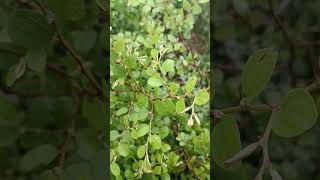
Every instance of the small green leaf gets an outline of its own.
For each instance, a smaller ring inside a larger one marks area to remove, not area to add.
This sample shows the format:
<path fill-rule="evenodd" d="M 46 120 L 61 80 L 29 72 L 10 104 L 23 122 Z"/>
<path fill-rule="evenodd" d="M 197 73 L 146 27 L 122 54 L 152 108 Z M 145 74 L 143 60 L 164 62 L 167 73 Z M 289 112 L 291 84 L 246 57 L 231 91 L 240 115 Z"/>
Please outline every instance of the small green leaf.
<path fill-rule="evenodd" d="M 181 99 L 177 101 L 176 106 L 176 112 L 179 113 L 183 112 L 185 108 L 185 103 L 184 98 L 181 98 Z"/>
<path fill-rule="evenodd" d="M 163 75 L 166 75 L 167 72 L 174 72 L 174 61 L 170 59 L 169 59 L 165 61 L 164 61 L 161 67 L 161 71 Z"/>
<path fill-rule="evenodd" d="M 118 146 L 118 150 L 120 155 L 125 157 L 129 155 L 130 153 L 129 145 L 124 143 L 120 143 Z"/>
<path fill-rule="evenodd" d="M 30 171 L 37 167 L 41 165 L 47 165 L 50 163 L 57 157 L 58 153 L 57 149 L 53 146 L 49 144 L 45 144 L 37 147 L 33 149 L 28 152 L 21 158 L 20 163 L 20 169 L 26 172 Z"/>
<path fill-rule="evenodd" d="M 48 47 L 49 44 L 53 34 L 52 28 L 49 25 L 46 18 L 42 15 L 39 13 L 27 10 L 17 10 L 14 14 L 9 20 L 8 25 L 8 32 L 11 39 L 17 44 L 27 48 L 39 48 Z"/>
<path fill-rule="evenodd" d="M 162 126 L 160 129 L 159 134 L 161 139 L 165 139 L 169 134 L 170 133 L 170 129 L 166 126 Z"/>
<path fill-rule="evenodd" d="M 210 97 L 209 98 L 209 94 L 206 89 L 202 89 L 200 90 L 199 90 L 195 98 L 195 104 L 200 105 L 202 105 L 208 102 Z"/>
<path fill-rule="evenodd" d="M 265 48 L 267 49 L 261 49 L 256 51 L 251 55 L 246 63 L 243 71 L 242 80 L 242 84 L 243 92 L 248 96 L 246 97 L 252 98 L 256 97 L 266 86 L 271 77 L 273 71 L 277 62 L 278 54 L 276 51 L 270 48 Z"/>
<path fill-rule="evenodd" d="M 150 139 L 149 140 L 150 143 L 154 149 L 160 149 L 162 146 L 161 140 L 160 136 L 156 135 L 151 135 Z"/>
<path fill-rule="evenodd" d="M 139 112 L 137 112 L 130 114 L 129 119 L 130 121 L 134 121 L 143 120 L 141 121 L 145 120 L 149 113 L 149 111 L 145 109 L 140 110 Z"/>
<path fill-rule="evenodd" d="M 186 93 L 189 93 L 187 94 L 191 93 L 197 82 L 197 78 L 196 77 L 192 77 L 190 78 L 189 78 L 185 85 L 185 89 Z"/>
<path fill-rule="evenodd" d="M 23 59 L 21 59 L 19 63 L 9 68 L 9 69 L 6 76 L 6 85 L 9 87 L 11 87 L 16 81 L 17 80 L 21 77 L 22 77 L 26 70 L 26 61 Z"/>
<path fill-rule="evenodd" d="M 145 156 L 145 145 L 142 145 L 138 147 L 137 152 L 137 157 L 141 159 L 142 158 Z"/>
<path fill-rule="evenodd" d="M 162 147 L 162 151 L 165 152 L 169 152 L 167 151 L 171 150 L 171 146 L 168 144 L 163 144 Z"/>
<path fill-rule="evenodd" d="M 118 137 L 119 139 L 120 135 L 119 132 L 115 130 L 111 130 L 110 133 L 110 141 L 115 141 Z"/>
<path fill-rule="evenodd" d="M 110 166 L 111 173 L 115 176 L 116 176 L 116 177 L 120 175 L 120 169 L 119 165 L 115 162 L 112 162 Z"/>
<path fill-rule="evenodd" d="M 157 166 L 155 167 L 154 168 L 154 173 L 158 175 L 162 174 L 161 173 L 161 166 Z"/>
<path fill-rule="evenodd" d="M 34 71 L 37 72 L 43 72 L 45 70 L 46 66 L 46 53 L 44 49 L 33 49 L 28 51 L 26 56 L 25 57 L 26 62 L 28 67 L 29 68 Z"/>
<path fill-rule="evenodd" d="M 175 106 L 171 99 L 167 99 L 165 102 L 158 100 L 156 100 L 154 105 L 156 113 L 161 116 L 166 115 L 170 115 L 174 113 L 175 111 Z"/>
<path fill-rule="evenodd" d="M 170 82 L 172 83 L 169 83 L 169 89 L 171 93 L 176 94 L 178 91 L 178 87 L 179 89 L 180 85 L 174 82 Z"/>
<path fill-rule="evenodd" d="M 127 107 L 123 107 L 121 108 L 117 111 L 116 112 L 116 116 L 120 116 L 126 114 L 128 112 L 128 108 Z"/>
<path fill-rule="evenodd" d="M 123 53 L 124 50 L 125 52 L 125 41 L 124 40 L 120 38 L 121 39 L 117 39 L 114 43 L 114 48 L 115 52 L 117 52 L 119 54 Z"/>
<path fill-rule="evenodd" d="M 133 69 L 137 67 L 137 56 L 135 55 L 130 55 L 130 56 L 126 58 L 125 63 L 128 67 L 128 68 Z"/>
<path fill-rule="evenodd" d="M 227 168 L 224 163 L 227 160 L 231 158 L 241 150 L 241 144 L 239 130 L 237 126 L 236 122 L 232 117 L 226 116 L 220 120 L 222 121 L 220 122 L 214 127 L 212 135 L 213 141 L 213 158 L 216 163 L 221 167 L 223 168 Z"/>
<path fill-rule="evenodd" d="M 145 135 L 149 132 L 149 125 L 147 124 L 140 124 L 137 130 L 137 136 L 140 137 L 144 136 Z"/>
<path fill-rule="evenodd" d="M 202 12 L 202 8 L 197 4 L 196 5 L 192 7 L 192 11 L 194 15 L 197 15 L 201 13 Z"/>
<path fill-rule="evenodd" d="M 209 2 L 209 0 L 199 0 L 199 3 L 205 3 Z"/>
<path fill-rule="evenodd" d="M 280 136 L 285 137 L 293 137 L 299 135 L 303 133 L 314 126 L 317 121 L 318 113 L 313 99 L 309 92 L 303 89 L 298 88 L 290 91 L 284 99 L 280 106 L 280 110 L 278 112 L 274 112 L 272 116 L 273 119 L 272 122 L 274 132 Z"/>
<path fill-rule="evenodd" d="M 148 84 L 153 87 L 159 87 L 163 85 L 163 80 L 160 76 L 160 74 L 155 74 L 155 75 L 150 77 L 148 80 Z"/>
<path fill-rule="evenodd" d="M 190 0 L 184 0 L 183 3 L 183 9 L 187 11 L 190 11 L 191 9 L 191 5 L 189 1 Z"/>
<path fill-rule="evenodd" d="M 156 49 L 152 49 L 151 52 L 151 56 L 154 60 L 158 59 L 158 55 L 159 53 Z"/>

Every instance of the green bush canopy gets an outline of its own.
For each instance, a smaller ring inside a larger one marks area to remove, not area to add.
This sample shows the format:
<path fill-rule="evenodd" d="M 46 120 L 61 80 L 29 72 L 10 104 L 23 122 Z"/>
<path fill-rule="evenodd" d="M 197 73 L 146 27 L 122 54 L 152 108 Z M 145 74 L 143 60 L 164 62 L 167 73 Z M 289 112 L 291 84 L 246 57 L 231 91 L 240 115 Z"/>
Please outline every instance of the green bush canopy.
<path fill-rule="evenodd" d="M 208 19 L 209 15 L 208 0 L 177 1 L 167 0 L 112 0 L 111 5 L 111 26 L 110 87 L 110 161 L 111 179 L 160 179 L 164 180 L 173 179 L 209 179 L 210 164 L 209 95 L 209 23 Z"/>

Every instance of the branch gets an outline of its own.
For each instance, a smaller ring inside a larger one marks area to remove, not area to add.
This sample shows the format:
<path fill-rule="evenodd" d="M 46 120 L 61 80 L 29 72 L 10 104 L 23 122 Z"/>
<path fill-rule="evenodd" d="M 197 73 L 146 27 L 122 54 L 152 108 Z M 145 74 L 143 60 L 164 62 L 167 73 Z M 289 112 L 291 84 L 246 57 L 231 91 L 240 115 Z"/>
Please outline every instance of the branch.
<path fill-rule="evenodd" d="M 269 9 L 273 20 L 275 23 L 275 24 L 279 26 L 284 38 L 288 43 L 289 44 L 289 48 L 290 56 L 288 62 L 288 72 L 291 86 L 295 87 L 296 85 L 296 81 L 295 74 L 293 70 L 293 63 L 295 52 L 295 41 L 290 38 L 288 31 L 281 21 L 279 17 L 275 14 L 273 5 L 272 0 L 268 0 Z"/>
<path fill-rule="evenodd" d="M 270 170 L 272 165 L 272 164 L 269 157 L 268 147 L 269 139 L 271 133 L 272 127 L 272 114 L 271 116 L 266 129 L 262 139 L 260 141 L 260 146 L 262 146 L 263 150 L 263 162 L 261 167 L 259 171 L 257 176 L 256 176 L 255 180 L 262 180 L 262 179 L 265 169 L 269 168 Z"/>
<path fill-rule="evenodd" d="M 56 21 L 55 18 L 52 23 L 54 27 L 54 29 L 57 35 L 59 41 L 67 51 L 73 58 L 79 66 L 81 70 L 81 71 L 100 95 L 101 96 L 103 97 L 104 92 L 103 90 L 97 82 L 92 76 L 88 70 L 86 69 L 84 64 L 83 63 L 84 61 L 82 57 L 74 50 L 72 46 L 71 47 L 60 31 Z M 33 0 L 35 3 L 41 10 L 44 15 L 47 16 L 47 11 L 43 4 L 37 0 Z"/>
<path fill-rule="evenodd" d="M 275 109 L 277 108 L 277 106 L 273 106 L 264 104 L 260 105 L 240 105 L 232 107 L 222 109 L 218 109 L 214 110 L 214 114 L 216 118 L 220 118 L 225 114 L 231 114 L 240 112 L 255 111 L 259 111 L 270 112 Z"/>

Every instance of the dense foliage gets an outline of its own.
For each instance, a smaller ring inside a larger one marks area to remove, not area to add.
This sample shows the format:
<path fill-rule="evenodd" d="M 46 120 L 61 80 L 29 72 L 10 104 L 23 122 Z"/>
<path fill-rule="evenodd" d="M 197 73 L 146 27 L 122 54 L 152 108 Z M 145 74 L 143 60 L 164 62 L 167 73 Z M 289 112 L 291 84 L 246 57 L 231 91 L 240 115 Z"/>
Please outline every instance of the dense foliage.
<path fill-rule="evenodd" d="M 104 77 L 106 73 L 107 27 L 106 2 L 97 0 L 1 0 L 0 5 L 0 123 L 0 179 L 43 180 L 107 179 L 106 174 L 106 156 L 104 136 L 104 128 L 106 124 L 106 97 Z"/>
<path fill-rule="evenodd" d="M 208 24 L 202 24 L 209 21 L 203 21 L 204 16 L 208 17 L 207 0 L 183 0 L 179 1 L 167 0 L 111 0 L 111 66 L 110 77 L 111 83 L 110 106 L 110 167 L 112 179 L 201 179 L 209 179 L 210 164 L 209 149 L 210 138 L 209 127 L 209 84 L 208 77 L 209 73 Z"/>
<path fill-rule="evenodd" d="M 240 180 L 255 179 L 291 180 L 312 179 L 319 179 L 319 127 L 317 123 L 319 106 L 319 81 L 320 77 L 319 60 L 319 22 L 318 9 L 320 5 L 318 1 L 277 1 L 269 0 L 265 1 L 236 0 L 232 1 L 216 1 L 212 9 L 213 36 L 215 47 L 214 75 L 216 95 L 214 101 L 214 129 L 212 134 L 214 167 L 214 178 L 221 180 L 236 179 Z"/>

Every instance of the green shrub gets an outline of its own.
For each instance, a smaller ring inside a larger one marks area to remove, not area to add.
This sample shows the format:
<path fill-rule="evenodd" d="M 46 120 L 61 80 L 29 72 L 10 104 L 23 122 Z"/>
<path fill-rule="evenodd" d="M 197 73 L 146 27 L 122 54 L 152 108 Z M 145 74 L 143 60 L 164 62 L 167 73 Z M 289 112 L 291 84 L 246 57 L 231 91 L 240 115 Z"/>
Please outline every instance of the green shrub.
<path fill-rule="evenodd" d="M 110 78 L 111 82 L 110 107 L 110 142 L 110 168 L 112 175 L 112 179 L 165 179 L 176 178 L 209 179 L 210 163 L 210 142 L 209 123 L 209 59 L 208 50 L 200 54 L 191 43 L 192 39 L 193 28 L 198 15 L 206 11 L 205 4 L 208 0 L 177 1 L 165 0 L 113 0 L 111 4 L 111 65 Z"/>

